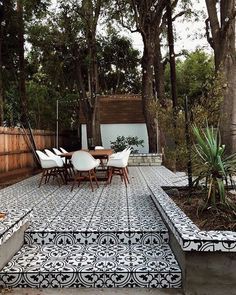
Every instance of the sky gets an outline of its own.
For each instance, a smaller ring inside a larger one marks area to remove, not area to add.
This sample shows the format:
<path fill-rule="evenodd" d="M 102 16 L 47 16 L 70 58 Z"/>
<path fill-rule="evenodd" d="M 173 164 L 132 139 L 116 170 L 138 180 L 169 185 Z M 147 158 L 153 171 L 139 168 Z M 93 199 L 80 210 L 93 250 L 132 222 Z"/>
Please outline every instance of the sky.
<path fill-rule="evenodd" d="M 203 48 L 206 52 L 211 52 L 210 46 L 205 36 L 205 17 L 201 17 L 201 20 L 197 22 L 184 20 L 181 16 L 174 24 L 174 28 L 177 33 L 178 31 L 178 37 L 175 43 L 175 53 L 177 54 L 184 49 L 189 51 L 193 51 L 199 48 Z M 141 53 L 143 50 L 143 45 L 142 38 L 140 33 L 131 33 L 127 31 L 124 31 L 123 34 L 130 37 L 133 42 L 134 48 L 139 50 Z M 195 11 L 201 10 L 206 11 L 205 0 L 194 0 L 194 7 Z"/>
<path fill-rule="evenodd" d="M 202 48 L 206 51 L 210 53 L 211 49 L 204 35 L 205 33 L 205 17 L 201 18 L 201 20 L 197 22 L 184 20 L 184 17 L 181 17 L 174 22 L 174 30 L 179 33 L 175 43 L 175 53 L 177 54 L 184 49 L 188 51 L 193 51 L 198 48 Z M 121 35 L 128 36 L 132 40 L 134 48 L 139 50 L 141 55 L 143 50 L 143 45 L 142 38 L 140 33 L 131 33 L 127 30 L 124 29 Z M 205 0 L 192 0 L 195 13 L 197 11 L 206 10 Z M 57 6 L 57 0 L 52 0 L 52 6 L 54 10 Z M 164 48 L 163 52 L 164 54 L 165 50 Z"/>

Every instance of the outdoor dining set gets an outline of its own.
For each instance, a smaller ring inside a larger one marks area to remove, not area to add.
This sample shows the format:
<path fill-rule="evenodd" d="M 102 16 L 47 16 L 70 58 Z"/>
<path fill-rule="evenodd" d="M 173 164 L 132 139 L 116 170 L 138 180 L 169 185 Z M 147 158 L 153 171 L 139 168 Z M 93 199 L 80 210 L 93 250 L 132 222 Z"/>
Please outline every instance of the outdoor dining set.
<path fill-rule="evenodd" d="M 52 150 L 46 149 L 44 151 L 36 150 L 43 172 L 39 184 L 39 188 L 43 182 L 48 183 L 51 177 L 55 178 L 60 186 L 60 182 L 67 185 L 71 180 L 72 182 L 71 192 L 77 182 L 79 186 L 82 180 L 89 180 L 93 192 L 93 182 L 94 180 L 98 188 L 98 180 L 105 180 L 107 184 L 111 183 L 113 175 L 120 175 L 121 179 L 125 184 L 126 187 L 129 182 L 128 173 L 128 160 L 132 149 L 129 146 L 120 152 L 114 153 L 112 149 L 106 149 L 101 146 L 96 146 L 94 150 L 80 150 L 72 152 L 67 152 L 64 148 L 60 147 L 60 149 L 54 148 Z M 102 178 L 97 177 L 97 171 L 102 171 L 106 173 Z"/>

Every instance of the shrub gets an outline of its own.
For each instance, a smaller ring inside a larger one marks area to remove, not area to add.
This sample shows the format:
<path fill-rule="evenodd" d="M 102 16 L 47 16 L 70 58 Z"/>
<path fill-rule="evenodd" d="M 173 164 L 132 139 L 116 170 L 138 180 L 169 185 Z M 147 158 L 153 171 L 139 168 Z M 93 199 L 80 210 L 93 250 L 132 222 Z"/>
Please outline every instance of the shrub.
<path fill-rule="evenodd" d="M 195 149 L 195 163 L 194 167 L 195 173 L 198 177 L 194 181 L 196 185 L 202 185 L 207 192 L 206 204 L 209 204 L 215 207 L 220 203 L 226 205 L 228 205 L 225 188 L 225 184 L 227 185 L 229 178 L 232 184 L 232 176 L 236 171 L 236 154 L 232 154 L 231 156 L 225 156 L 225 146 L 221 144 L 220 136 L 219 132 L 219 128 L 207 127 L 205 129 L 201 129 L 194 125 L 192 129 L 196 140 Z"/>
<path fill-rule="evenodd" d="M 126 137 L 122 136 L 118 136 L 116 140 L 112 142 L 111 140 L 111 148 L 114 149 L 115 152 L 119 152 L 123 150 L 127 147 L 129 146 L 131 147 L 131 151 L 132 153 L 136 153 L 139 151 L 136 149 L 134 149 L 134 145 L 136 147 L 141 146 L 143 147 L 144 140 L 139 139 L 137 136 L 133 137 L 130 136 Z"/>

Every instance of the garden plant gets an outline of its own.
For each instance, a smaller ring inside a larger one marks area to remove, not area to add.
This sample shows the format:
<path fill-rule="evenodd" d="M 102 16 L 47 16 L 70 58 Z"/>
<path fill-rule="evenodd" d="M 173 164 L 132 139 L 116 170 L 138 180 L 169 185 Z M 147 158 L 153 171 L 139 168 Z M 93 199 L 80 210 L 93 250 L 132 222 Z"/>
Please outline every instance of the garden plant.
<path fill-rule="evenodd" d="M 221 205 L 234 208 L 235 210 L 235 207 L 228 197 L 227 194 L 227 189 L 231 186 L 232 188 L 233 182 L 232 177 L 236 171 L 236 154 L 234 154 L 227 156 L 225 152 L 225 146 L 221 144 L 219 128 L 216 128 L 207 126 L 205 129 L 199 128 L 195 125 L 192 126 L 193 133 L 195 137 L 196 142 L 194 146 L 195 148 L 195 158 L 194 171 L 197 176 L 194 182 L 196 186 L 201 185 L 206 192 L 207 190 L 206 199 L 206 206 L 210 205 L 215 208 Z"/>

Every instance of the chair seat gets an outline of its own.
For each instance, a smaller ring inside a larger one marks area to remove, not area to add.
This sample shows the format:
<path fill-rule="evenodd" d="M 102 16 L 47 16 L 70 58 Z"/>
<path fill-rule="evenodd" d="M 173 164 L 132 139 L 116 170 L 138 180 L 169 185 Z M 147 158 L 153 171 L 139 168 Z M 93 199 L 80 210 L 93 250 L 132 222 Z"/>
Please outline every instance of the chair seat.
<path fill-rule="evenodd" d="M 38 155 L 43 172 L 40 180 L 39 187 L 41 186 L 44 177 L 45 179 L 45 183 L 48 183 L 51 177 L 56 177 L 58 184 L 60 187 L 59 176 L 64 183 L 65 177 L 63 163 L 63 162 L 59 157 L 55 155 L 52 157 L 49 156 L 38 150 L 36 150 L 37 155 Z"/>
<path fill-rule="evenodd" d="M 128 170 L 127 168 L 129 155 L 131 151 L 126 149 L 121 152 L 114 154 L 109 159 L 107 164 L 108 168 L 108 179 L 107 183 L 111 183 L 113 175 L 120 175 L 122 180 L 123 182 L 123 179 L 125 184 L 127 187 L 127 183 L 129 183 L 128 174 Z"/>
<path fill-rule="evenodd" d="M 81 180 L 88 179 L 89 179 L 92 190 L 93 192 L 93 186 L 92 181 L 95 180 L 98 188 L 98 184 L 95 169 L 99 166 L 100 162 L 100 160 L 98 159 L 94 159 L 88 152 L 84 151 L 76 151 L 72 156 L 71 161 L 75 170 L 77 171 L 77 173 L 74 178 L 74 182 L 72 187 L 71 190 L 72 191 L 74 186 L 77 181 L 79 186 Z M 87 176 L 86 177 L 81 174 L 85 172 L 87 172 Z"/>

